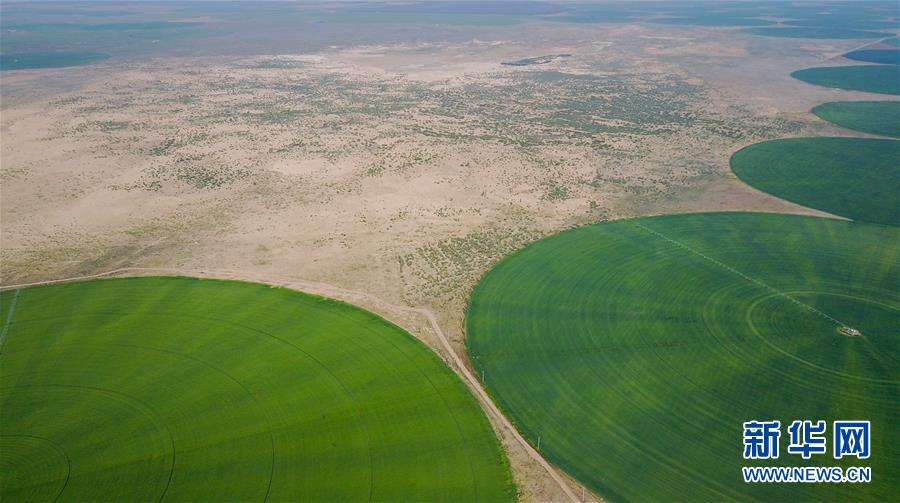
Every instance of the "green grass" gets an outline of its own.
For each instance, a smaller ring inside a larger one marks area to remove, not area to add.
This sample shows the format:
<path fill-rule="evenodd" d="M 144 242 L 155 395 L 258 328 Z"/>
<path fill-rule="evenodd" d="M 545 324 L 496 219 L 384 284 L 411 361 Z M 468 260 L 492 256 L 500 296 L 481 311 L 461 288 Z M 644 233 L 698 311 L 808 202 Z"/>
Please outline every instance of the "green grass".
<path fill-rule="evenodd" d="M 825 120 L 846 128 L 872 134 L 885 136 L 900 137 L 900 101 L 862 101 L 860 102 L 832 102 L 813 107 L 812 113 Z"/>
<path fill-rule="evenodd" d="M 808 83 L 828 87 L 884 94 L 900 95 L 900 67 L 893 65 L 864 65 L 858 66 L 823 67 L 805 69 L 793 72 L 790 76 Z"/>
<path fill-rule="evenodd" d="M 855 29 L 838 26 L 793 26 L 777 27 L 763 26 L 747 29 L 746 31 L 755 35 L 771 37 L 798 38 L 823 39 L 874 39 L 890 34 L 885 32 L 876 32 L 865 30 Z"/>
<path fill-rule="evenodd" d="M 373 500 L 418 501 L 459 500 L 510 501 L 515 495 L 507 465 L 487 419 L 460 379 L 433 353 L 401 329 L 372 314 L 342 303 L 258 284 L 178 278 L 109 279 L 0 293 L 3 339 L 0 360 L 0 500 L 7 501 L 121 501 L 274 501 Z"/>
<path fill-rule="evenodd" d="M 900 489 L 898 382 L 900 307 L 899 229 L 884 226 L 809 217 L 746 213 L 712 213 L 627 220 L 581 227 L 540 241 L 501 261 L 475 288 L 466 316 L 469 356 L 494 398 L 534 446 L 582 483 L 613 500 L 654 501 L 819 501 L 890 501 Z M 793 419 L 822 419 L 830 421 L 859 418 L 872 421 L 872 457 L 867 460 L 833 460 L 830 451 L 809 461 L 787 454 L 787 426 Z M 743 466 L 871 465 L 874 481 L 870 484 L 743 484 L 740 473 Z M 741 423 L 751 419 L 782 420 L 782 457 L 775 463 L 743 461 Z M 792 300 L 808 305 L 862 331 L 864 337 L 852 338 L 837 333 L 838 324 Z"/>
<path fill-rule="evenodd" d="M 892 64 L 897 65 L 900 61 L 900 49 L 893 50 L 857 50 L 844 54 L 844 57 L 853 60 L 883 64 Z"/>
<path fill-rule="evenodd" d="M 799 138 L 768 141 L 748 146 L 735 153 L 731 159 L 732 170 L 742 180 L 752 186 L 776 196 L 799 204 L 856 220 L 896 226 L 900 224 L 900 141 L 892 140 L 824 137 L 820 138 Z"/>
<path fill-rule="evenodd" d="M 94 63 L 109 58 L 108 54 L 85 52 L 35 52 L 33 53 L 24 53 L 0 54 L 0 70 L 12 70 L 67 67 L 84 65 Z"/>

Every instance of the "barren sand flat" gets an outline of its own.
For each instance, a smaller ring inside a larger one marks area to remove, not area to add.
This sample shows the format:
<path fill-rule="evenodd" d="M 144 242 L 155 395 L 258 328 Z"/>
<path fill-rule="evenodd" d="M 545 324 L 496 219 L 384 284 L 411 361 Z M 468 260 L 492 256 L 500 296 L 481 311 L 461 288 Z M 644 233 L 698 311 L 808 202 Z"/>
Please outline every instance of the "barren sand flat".
<path fill-rule="evenodd" d="M 543 236 L 580 224 L 639 215 L 706 210 L 753 210 L 816 213 L 749 188 L 731 174 L 727 160 L 736 149 L 762 140 L 835 130 L 806 111 L 815 103 L 865 94 L 814 88 L 789 78 L 789 72 L 858 45 L 856 41 L 786 43 L 721 29 L 626 25 L 561 26 L 549 22 L 497 29 L 493 40 L 481 33 L 465 42 L 384 44 L 325 49 L 314 53 L 204 58 L 186 57 L 110 62 L 89 69 L 32 71 L 4 74 L 0 154 L 3 285 L 100 272 L 122 266 L 244 271 L 248 274 L 318 281 L 369 294 L 388 303 L 431 308 L 456 346 L 461 349 L 465 300 L 478 278 L 500 258 Z M 558 498 L 552 483 L 505 438 L 523 498 L 537 500 Z M 545 64 L 512 67 L 502 62 L 568 53 Z M 407 327 L 441 352 L 421 327 Z M 395 319 L 399 316 L 374 304 L 365 306 Z"/>

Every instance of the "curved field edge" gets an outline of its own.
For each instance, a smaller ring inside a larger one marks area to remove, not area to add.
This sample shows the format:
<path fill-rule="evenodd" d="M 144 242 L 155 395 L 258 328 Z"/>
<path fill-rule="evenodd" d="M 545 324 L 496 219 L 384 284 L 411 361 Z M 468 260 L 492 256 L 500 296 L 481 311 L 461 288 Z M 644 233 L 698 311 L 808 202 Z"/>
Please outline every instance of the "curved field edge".
<path fill-rule="evenodd" d="M 848 102 L 828 102 L 817 106 L 811 109 L 811 113 L 824 120 L 845 128 L 870 134 L 892 137 L 896 138 L 900 137 L 900 101 L 852 101 Z"/>
<path fill-rule="evenodd" d="M 851 60 L 881 64 L 891 64 L 895 65 L 900 64 L 900 49 L 864 49 L 860 50 L 855 50 L 844 54 L 844 57 Z"/>
<path fill-rule="evenodd" d="M 870 321 L 875 331 L 889 330 L 898 320 L 899 300 L 891 278 L 897 279 L 897 251 L 888 245 L 899 237 L 896 229 L 876 225 L 845 222 L 819 218 L 771 214 L 737 213 L 703 213 L 643 218 L 591 225 L 563 232 L 539 241 L 505 258 L 487 273 L 477 285 L 470 299 L 466 320 L 468 354 L 479 375 L 484 372 L 486 389 L 533 445 L 542 444 L 542 454 L 574 477 L 611 499 L 680 499 L 687 493 L 698 499 L 784 499 L 789 493 L 795 497 L 807 489 L 826 493 L 822 488 L 794 487 L 781 490 L 774 486 L 749 488 L 738 481 L 740 470 L 730 474 L 707 468 L 704 455 L 691 456 L 685 449 L 696 449 L 682 436 L 676 449 L 653 444 L 668 437 L 665 433 L 633 427 L 665 424 L 671 428 L 704 429 L 725 448 L 713 457 L 740 451 L 739 421 L 760 412 L 749 405 L 745 411 L 728 410 L 728 416 L 738 422 L 718 424 L 710 430 L 704 416 L 687 415 L 680 402 L 696 402 L 683 394 L 646 402 L 645 392 L 670 381 L 698 396 L 708 396 L 711 392 L 697 387 L 703 380 L 690 372 L 717 371 L 714 366 L 734 364 L 715 348 L 731 336 L 739 346 L 744 343 L 728 329 L 722 329 L 710 343 L 680 349 L 660 339 L 656 347 L 645 354 L 647 366 L 636 370 L 635 355 L 627 353 L 627 338 L 618 339 L 619 349 L 611 344 L 606 349 L 609 353 L 621 352 L 621 358 L 582 363 L 602 347 L 595 339 L 600 332 L 595 331 L 579 344 L 568 344 L 567 335 L 578 333 L 576 326 L 581 320 L 618 319 L 616 327 L 639 339 L 652 340 L 653 324 L 648 319 L 670 320 L 667 316 L 654 317 L 644 309 L 661 310 L 665 304 L 650 300 L 648 305 L 640 304 L 643 297 L 628 290 L 638 284 L 631 278 L 639 260 L 648 262 L 656 271 L 655 280 L 646 283 L 653 289 L 665 289 L 724 277 L 729 289 L 751 290 L 758 299 L 746 305 L 774 304 L 776 313 L 792 309 L 793 302 L 781 302 L 762 288 L 723 266 L 747 266 L 737 258 L 744 254 L 752 260 L 759 249 L 775 260 L 769 268 L 779 272 L 782 254 L 804 249 L 799 243 L 830 243 L 843 250 L 839 257 L 866 265 L 865 270 L 882 281 L 868 285 L 846 283 L 845 295 L 865 294 L 888 295 L 890 307 L 886 319 Z M 828 245 L 816 258 L 817 263 L 833 266 L 829 274 L 807 280 L 801 273 L 811 271 L 799 252 L 796 264 L 804 264 L 805 269 L 796 271 L 797 277 L 805 281 L 804 287 L 814 287 L 830 293 L 817 294 L 799 292 L 791 294 L 804 302 L 838 312 L 841 319 L 851 319 L 859 306 L 851 302 L 846 313 L 828 297 L 835 292 L 834 278 L 846 276 Z M 724 379 L 715 383 L 713 397 L 748 380 L 775 386 L 803 388 L 803 379 L 795 377 L 785 380 L 784 374 L 797 362 L 773 350 L 756 371 L 760 377 L 742 377 L 738 380 Z M 767 405 L 770 416 L 789 422 L 791 413 L 802 415 L 821 408 L 808 402 L 829 399 L 828 386 L 835 385 L 835 397 L 843 397 L 843 412 L 853 414 L 856 407 L 845 391 L 856 387 L 840 378 L 820 376 L 816 367 L 801 363 L 797 371 L 807 378 L 811 372 L 823 386 L 811 399 L 797 398 L 796 402 L 806 405 L 773 416 Z M 492 313 L 490 303 L 482 299 L 492 295 L 504 296 L 508 313 L 489 324 L 511 339 L 499 341 L 490 347 L 485 346 L 486 326 L 476 326 Z M 808 325 L 838 343 L 844 343 L 830 322 L 814 313 L 801 311 L 793 313 L 787 322 L 802 327 Z M 608 295 L 585 311 L 561 301 L 577 297 L 576 291 L 597 291 L 606 289 L 603 284 L 627 297 L 617 301 Z M 599 421 L 601 434 L 594 438 L 577 429 L 572 404 L 586 403 L 583 421 Z M 672 358 L 684 358 L 686 374 L 657 378 L 652 371 L 655 367 L 666 368 L 672 363 L 656 359 L 655 353 Z M 574 368 L 587 372 L 567 380 L 554 379 L 553 371 L 540 365 L 541 357 L 548 355 L 560 361 L 559 372 L 575 373 Z M 625 455 L 623 449 L 614 449 L 595 438 L 641 441 L 647 443 L 628 451 L 636 456 Z M 606 261 L 587 246 L 579 246 L 577 236 L 594 240 L 604 252 L 619 253 L 620 260 Z M 697 427 L 679 425 L 676 421 L 652 415 L 656 409 L 668 411 L 667 417 L 696 417 Z M 891 440 L 882 438 L 878 471 L 890 479 L 885 459 Z M 704 316 L 728 317 L 729 310 L 719 302 L 703 308 Z M 525 273 L 523 264 L 542 249 L 546 259 L 531 269 L 534 276 Z M 736 233 L 741 239 L 731 239 L 720 232 L 733 226 L 744 230 Z M 705 325 L 690 322 L 694 328 L 675 331 L 681 339 Z M 591 380 L 595 372 L 604 375 L 605 386 L 591 386 Z M 695 484 L 686 482 L 668 471 L 693 474 Z M 638 405 L 621 405 L 616 397 L 633 396 Z M 666 228 L 684 226 L 675 236 L 678 243 L 666 241 L 671 234 Z M 607 480 L 612 472 L 630 479 L 625 483 Z M 537 300 L 546 289 L 558 292 L 559 296 Z M 690 357 L 693 352 L 715 353 L 716 358 Z M 893 254 L 871 262 L 865 259 L 881 252 Z M 851 267 L 863 284 L 868 277 L 857 267 Z M 626 409 L 632 410 L 620 418 L 602 418 Z M 895 380 L 898 359 L 895 353 L 890 360 Z M 743 390 L 737 396 L 755 397 L 764 394 Z M 754 345 L 741 349 L 749 355 L 761 350 Z M 859 236 L 877 237 L 876 242 L 860 243 Z M 582 450 L 576 455 L 562 455 L 560 449 Z M 545 330 L 529 339 L 525 336 L 539 327 Z M 556 273 L 566 267 L 577 269 L 566 275 Z M 652 241 L 656 247 L 638 246 L 644 240 Z M 877 424 L 884 424 L 883 410 L 879 410 Z M 829 353 L 820 363 L 839 358 Z M 850 371 L 865 374 L 866 370 L 851 366 Z M 757 269 L 748 265 L 754 278 L 759 278 Z M 566 438 L 567 432 L 574 428 L 576 438 Z M 706 257 L 684 249 L 681 244 L 698 251 Z M 891 344 L 882 339 L 879 343 L 882 350 Z M 610 280 L 608 284 L 595 281 L 598 276 Z M 679 270 L 673 269 L 672 258 L 680 263 Z M 890 274 L 878 268 L 890 264 Z M 644 381 L 651 383 L 644 391 L 639 391 Z M 704 437 L 696 436 L 692 439 L 701 445 Z M 695 233 L 707 233 L 705 238 L 696 238 Z M 788 245 L 782 248 L 777 242 L 780 238 Z M 885 495 L 883 481 L 877 490 Z M 862 311 L 877 309 L 865 304 Z M 740 461 L 725 460 L 731 467 Z M 513 283 L 496 286 L 505 279 Z M 866 399 L 878 400 L 877 393 Z M 814 254 L 807 245 L 805 253 Z M 547 385 L 532 386 L 539 381 Z M 512 328 L 496 328 L 512 324 Z M 697 461 L 699 466 L 686 465 Z M 791 321 L 796 315 L 803 319 Z M 604 395 L 593 400 L 592 395 Z M 841 490 L 853 490 L 845 485 Z"/>
<path fill-rule="evenodd" d="M 734 153 L 730 161 L 732 171 L 742 181 L 760 190 L 795 203 L 854 220 L 894 226 L 900 225 L 900 195 L 897 190 L 900 180 L 900 165 L 897 160 L 900 155 L 900 140 L 830 137 L 813 137 L 770 140 L 748 146 Z"/>
<path fill-rule="evenodd" d="M 820 86 L 880 94 L 900 95 L 900 68 L 896 65 L 857 65 L 855 66 L 818 67 L 799 70 L 791 73 L 792 77 L 807 83 Z"/>
<path fill-rule="evenodd" d="M 90 52 L 36 52 L 34 53 L 16 53 L 0 54 L 0 71 L 7 71 L 36 69 L 65 68 L 93 64 L 110 58 L 110 54 Z"/>
<path fill-rule="evenodd" d="M 2 349 L 4 434 L 23 433 L 18 417 L 34 419 L 37 415 L 64 433 L 87 426 L 81 414 L 96 420 L 90 427 L 103 429 L 103 409 L 116 412 L 106 422 L 130 417 L 139 424 L 146 415 L 128 416 L 127 411 L 142 409 L 157 414 L 156 424 L 194 436 L 176 434 L 172 445 L 181 445 L 172 484 L 162 493 L 170 499 L 442 499 L 514 500 L 515 492 L 503 450 L 480 406 L 459 378 L 443 364 L 440 358 L 407 332 L 372 313 L 335 300 L 247 282 L 170 277 L 118 278 L 0 291 L 2 326 L 11 320 Z M 156 455 L 116 449 L 123 436 L 114 429 L 85 435 L 55 433 L 78 445 L 88 440 L 109 450 L 103 454 L 105 464 L 139 456 L 147 466 L 136 472 L 133 464 L 114 483 L 80 476 L 68 481 L 66 495 L 76 497 L 96 495 L 99 487 L 115 498 L 152 497 L 140 492 L 134 474 L 154 487 L 152 498 L 159 496 L 164 480 L 157 473 L 169 458 L 165 429 L 151 428 L 130 441 L 130 446 L 156 446 Z M 97 414 L 79 412 L 79 421 L 67 416 L 65 410 L 81 410 L 64 395 L 48 390 L 48 397 L 62 400 L 61 419 L 48 420 L 33 404 L 24 403 L 15 388 L 28 384 L 34 386 L 121 387 L 121 395 L 148 403 L 154 407 L 115 407 L 115 402 L 95 394 L 90 399 L 101 405 Z M 113 370 L 97 363 L 112 360 L 97 355 L 125 354 L 123 367 L 147 376 L 145 383 L 113 378 Z M 46 310 L 64 299 L 80 306 Z M 46 355 L 36 364 L 27 356 L 38 348 Z M 198 453 L 206 453 L 208 464 L 198 464 Z M 158 369 L 170 369 L 170 381 Z M 34 436 L 53 437 L 46 432 L 32 432 Z M 140 310 L 154 307 L 153 317 Z M 85 370 L 97 368 L 95 378 Z"/>
<path fill-rule="evenodd" d="M 883 37 L 891 34 L 888 32 L 873 31 L 869 29 L 841 28 L 830 26 L 760 26 L 747 29 L 745 31 L 754 35 L 770 37 L 797 38 L 820 39 L 873 39 Z"/>

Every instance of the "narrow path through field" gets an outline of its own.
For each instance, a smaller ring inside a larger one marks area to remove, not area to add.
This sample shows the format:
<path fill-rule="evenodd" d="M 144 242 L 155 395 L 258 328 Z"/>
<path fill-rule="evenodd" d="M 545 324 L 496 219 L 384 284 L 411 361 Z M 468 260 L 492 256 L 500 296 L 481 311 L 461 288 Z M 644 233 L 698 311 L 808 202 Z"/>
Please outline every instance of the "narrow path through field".
<path fill-rule="evenodd" d="M 781 291 L 728 265 L 705 254 L 687 245 L 669 237 L 664 234 L 640 224 L 633 224 L 637 227 L 647 231 L 710 262 L 745 279 L 750 282 L 755 284 L 804 308 L 840 326 L 846 326 L 844 323 L 812 306 L 808 305 Z"/>
<path fill-rule="evenodd" d="M 17 300 L 21 290 L 17 288 L 14 293 L 2 330 L 0 330 L 0 353 L 2 353 L 2 349 L 13 315 Z"/>
<path fill-rule="evenodd" d="M 854 47 L 848 50 L 844 50 L 839 53 L 835 55 L 828 55 L 818 59 L 821 61 L 835 60 L 844 57 L 844 55 L 854 51 L 862 49 L 868 46 L 880 43 L 884 40 L 892 37 L 888 37 L 877 40 L 876 42 L 869 41 Z"/>
<path fill-rule="evenodd" d="M 127 267 L 90 275 L 5 286 L 0 286 L 0 290 L 17 289 L 0 340 L 0 349 L 2 349 L 2 339 L 6 333 L 16 299 L 21 288 L 101 278 L 132 273 L 147 273 L 185 275 L 199 277 L 213 277 L 225 279 L 238 279 L 291 288 L 308 293 L 337 298 L 350 302 L 354 299 L 361 299 L 395 312 L 413 313 L 425 318 L 444 349 L 451 357 L 451 368 L 456 371 L 482 404 L 483 408 L 503 426 L 523 448 L 531 458 L 540 464 L 572 502 L 582 501 L 573 491 L 569 485 L 550 463 L 544 459 L 542 455 L 528 443 L 493 402 L 478 380 L 455 351 L 440 326 L 434 313 L 430 309 L 391 304 L 368 293 L 350 290 L 324 283 L 293 279 L 263 277 L 236 271 L 193 270 L 158 268 Z"/>

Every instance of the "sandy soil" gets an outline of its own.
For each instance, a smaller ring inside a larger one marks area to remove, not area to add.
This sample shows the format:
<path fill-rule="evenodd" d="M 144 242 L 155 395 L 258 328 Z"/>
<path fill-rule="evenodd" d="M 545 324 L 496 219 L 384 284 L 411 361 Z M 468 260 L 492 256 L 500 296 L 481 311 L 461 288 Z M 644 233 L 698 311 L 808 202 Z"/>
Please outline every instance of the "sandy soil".
<path fill-rule="evenodd" d="M 804 41 L 747 36 L 731 30 L 649 26 L 563 26 L 538 23 L 499 29 L 490 40 L 336 48 L 317 53 L 225 58 L 176 58 L 108 63 L 75 69 L 5 72 L 0 110 L 0 258 L 4 285 L 131 267 L 242 271 L 243 277 L 298 278 L 362 292 L 382 302 L 360 300 L 360 304 L 400 323 L 448 359 L 423 321 L 391 311 L 390 304 L 433 310 L 458 354 L 464 354 L 464 317 L 466 297 L 480 276 L 503 256 L 539 238 L 570 227 L 603 220 L 659 213 L 716 210 L 756 210 L 818 214 L 744 186 L 730 172 L 727 159 L 735 149 L 765 139 L 813 134 L 850 134 L 808 115 L 808 108 L 825 101 L 865 98 L 866 94 L 817 88 L 789 78 L 792 70 L 824 63 L 841 64 L 833 58 L 859 41 Z M 562 491 L 503 429 L 498 427 L 524 501 L 563 500 Z M 501 62 L 552 54 L 571 54 L 539 66 L 507 66 Z"/>

